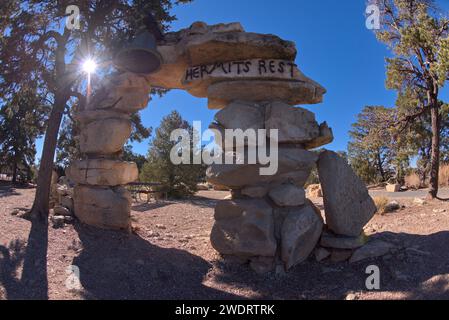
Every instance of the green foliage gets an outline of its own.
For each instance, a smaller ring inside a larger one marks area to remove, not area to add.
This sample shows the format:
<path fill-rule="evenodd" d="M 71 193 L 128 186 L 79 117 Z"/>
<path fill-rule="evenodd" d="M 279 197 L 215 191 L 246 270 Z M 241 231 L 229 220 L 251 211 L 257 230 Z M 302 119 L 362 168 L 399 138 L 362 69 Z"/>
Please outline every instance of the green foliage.
<path fill-rule="evenodd" d="M 150 143 L 148 155 L 148 160 L 145 164 L 140 175 L 140 180 L 144 182 L 158 182 L 163 184 L 163 188 L 168 191 L 168 195 L 172 197 L 184 197 L 194 194 L 197 190 L 197 183 L 204 181 L 205 169 L 204 165 L 186 164 L 174 165 L 170 159 L 170 154 L 172 150 L 178 142 L 176 141 L 170 141 L 170 136 L 173 131 L 177 129 L 186 129 L 192 138 L 193 134 L 193 129 L 191 125 L 183 119 L 178 112 L 174 111 L 169 115 L 164 117 L 156 131 L 156 135 Z M 195 152 L 199 152 L 198 148 L 193 142 L 190 147 L 192 156 Z"/>
<path fill-rule="evenodd" d="M 349 132 L 351 140 L 348 145 L 349 161 L 351 165 L 360 178 L 367 183 L 374 183 L 386 181 L 391 177 L 393 171 L 392 162 L 394 156 L 397 150 L 397 146 L 393 143 L 393 139 L 390 124 L 395 118 L 395 110 L 379 106 L 366 106 L 357 118 L 357 122 L 352 125 L 352 130 Z"/>
<path fill-rule="evenodd" d="M 145 156 L 138 154 L 134 153 L 132 149 L 132 146 L 128 144 L 124 148 L 122 159 L 125 161 L 135 162 L 138 168 L 139 172 L 142 172 L 143 167 L 146 162 L 146 160 Z"/>
<path fill-rule="evenodd" d="M 8 103 L 4 103 L 0 108 L 0 156 L 1 170 L 12 174 L 14 183 L 18 178 L 27 183 L 33 179 L 33 168 L 36 152 L 35 140 L 44 133 L 45 123 L 46 117 L 49 111 L 49 107 L 36 97 L 35 91 L 30 90 L 16 93 Z"/>
<path fill-rule="evenodd" d="M 442 15 L 436 8 L 432 0 L 383 0 L 379 3 L 382 19 L 381 29 L 376 32 L 377 38 L 391 49 L 393 56 L 386 59 L 387 64 L 386 83 L 387 88 L 397 90 L 399 94 L 398 99 L 398 121 L 391 126 L 399 129 L 394 135 L 395 139 L 401 146 L 407 139 L 404 130 L 409 129 L 423 119 L 418 119 L 426 113 L 431 115 L 430 121 L 432 125 L 431 135 L 430 168 L 430 188 L 429 195 L 434 199 L 438 194 L 438 178 L 440 145 L 441 109 L 442 104 L 439 98 L 441 89 L 449 79 L 449 21 L 446 13 Z M 407 153 L 396 154 L 396 181 L 401 182 L 404 169 L 404 162 L 407 157 Z"/>

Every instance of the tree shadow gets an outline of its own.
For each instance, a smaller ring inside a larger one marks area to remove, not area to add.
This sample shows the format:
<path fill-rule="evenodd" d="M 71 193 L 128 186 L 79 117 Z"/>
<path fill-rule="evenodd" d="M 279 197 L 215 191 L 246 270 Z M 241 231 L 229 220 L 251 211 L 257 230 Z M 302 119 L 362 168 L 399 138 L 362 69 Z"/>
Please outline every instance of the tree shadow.
<path fill-rule="evenodd" d="M 83 288 L 82 294 L 84 298 L 91 299 L 194 299 L 239 299 L 239 297 L 225 292 L 206 287 L 202 283 L 211 266 L 208 262 L 199 257 L 184 251 L 158 247 L 136 235 L 98 229 L 76 223 L 76 229 L 79 235 L 83 248 L 79 256 L 75 257 L 72 264 L 78 267 L 80 272 L 80 281 Z"/>
<path fill-rule="evenodd" d="M 21 193 L 18 193 L 14 187 L 15 186 L 9 185 L 0 185 L 0 198 L 4 197 L 15 196 L 21 195 Z"/>
<path fill-rule="evenodd" d="M 134 211 L 140 212 L 144 212 L 168 206 L 174 203 L 175 202 L 167 201 L 156 201 L 158 202 L 144 203 L 133 205 L 131 209 Z"/>
<path fill-rule="evenodd" d="M 27 242 L 16 240 L 11 242 L 9 247 L 0 246 L 0 252 L 1 256 L 0 263 L 0 282 L 4 287 L 6 291 L 6 299 L 19 300 L 29 299 L 38 300 L 48 300 L 47 261 L 48 233 L 48 223 L 33 221 Z M 17 274 L 22 263 L 23 267 L 20 279 L 17 278 Z"/>
<path fill-rule="evenodd" d="M 217 264 L 218 268 L 223 270 L 216 276 L 216 282 L 243 288 L 247 287 L 259 293 L 261 299 L 344 299 L 347 294 L 354 292 L 370 293 L 366 286 L 367 277 L 366 268 L 370 265 L 375 265 L 379 267 L 380 271 L 381 286 L 380 291 L 390 293 L 403 299 L 449 299 L 449 251 L 446 246 L 449 241 L 449 230 L 429 235 L 417 235 L 413 234 L 384 232 L 374 235 L 372 239 L 378 239 L 395 244 L 397 249 L 386 257 L 381 257 L 365 260 L 351 264 L 347 262 L 335 263 L 329 261 L 318 263 L 312 256 L 305 262 L 295 267 L 285 274 L 279 277 L 272 274 L 264 276 L 257 275 L 246 266 L 226 264 L 221 261 Z"/>
<path fill-rule="evenodd" d="M 219 199 L 213 199 L 198 195 L 196 195 L 192 197 L 187 201 L 189 202 L 196 206 L 198 206 L 204 208 L 215 208 L 216 204 L 221 200 Z"/>

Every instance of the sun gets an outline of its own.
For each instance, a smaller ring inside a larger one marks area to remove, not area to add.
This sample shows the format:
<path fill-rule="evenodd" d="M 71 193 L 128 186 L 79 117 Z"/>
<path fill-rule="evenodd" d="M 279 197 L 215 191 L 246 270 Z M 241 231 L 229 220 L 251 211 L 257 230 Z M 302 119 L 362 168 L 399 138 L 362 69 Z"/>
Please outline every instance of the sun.
<path fill-rule="evenodd" d="M 88 59 L 83 63 L 82 67 L 83 71 L 89 74 L 94 73 L 97 67 L 97 65 L 94 60 L 90 59 Z"/>

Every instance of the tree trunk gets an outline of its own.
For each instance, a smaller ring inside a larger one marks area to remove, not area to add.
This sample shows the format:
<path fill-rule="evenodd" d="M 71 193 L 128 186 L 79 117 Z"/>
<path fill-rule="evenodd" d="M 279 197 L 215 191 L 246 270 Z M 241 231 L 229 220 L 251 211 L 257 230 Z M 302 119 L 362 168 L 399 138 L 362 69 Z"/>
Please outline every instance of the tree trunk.
<path fill-rule="evenodd" d="M 440 136 L 441 116 L 439 112 L 439 107 L 438 100 L 434 99 L 431 106 L 431 112 L 432 134 L 432 146 L 430 164 L 430 187 L 428 196 L 430 199 L 434 199 L 437 197 L 439 185 L 439 177 L 440 143 Z"/>
<path fill-rule="evenodd" d="M 51 112 L 45 137 L 38 176 L 36 193 L 32 209 L 28 214 L 28 217 L 33 219 L 35 218 L 44 220 L 48 219 L 49 205 L 49 201 L 52 175 L 55 153 L 60 125 L 62 120 L 66 102 L 65 98 L 55 97 L 55 103 Z"/>
<path fill-rule="evenodd" d="M 382 178 L 382 182 L 385 182 L 386 179 L 384 169 L 383 171 L 381 156 L 379 151 L 377 155 L 378 168 Z"/>
<path fill-rule="evenodd" d="M 14 161 L 12 171 L 12 184 L 16 184 L 17 182 L 17 161 Z"/>

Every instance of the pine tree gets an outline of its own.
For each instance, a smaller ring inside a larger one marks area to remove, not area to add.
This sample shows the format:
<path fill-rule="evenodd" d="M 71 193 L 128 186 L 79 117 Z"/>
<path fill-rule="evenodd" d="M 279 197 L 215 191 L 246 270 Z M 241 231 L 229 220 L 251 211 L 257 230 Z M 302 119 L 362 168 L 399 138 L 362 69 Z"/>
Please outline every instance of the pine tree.
<path fill-rule="evenodd" d="M 193 128 L 187 121 L 183 120 L 181 116 L 177 111 L 173 111 L 171 114 L 163 118 L 160 125 L 156 130 L 154 139 L 150 142 L 150 146 L 148 154 L 148 160 L 143 167 L 139 180 L 146 182 L 157 182 L 162 184 L 164 189 L 168 191 L 168 195 L 172 197 L 184 197 L 194 194 L 197 190 L 197 184 L 203 181 L 206 169 L 204 165 L 198 164 L 184 164 L 176 165 L 171 161 L 170 156 L 171 151 L 177 143 L 176 141 L 170 141 L 170 136 L 173 131 L 177 129 L 184 129 L 188 131 L 193 141 Z M 190 146 L 191 156 L 200 149 L 192 142 Z"/>
<path fill-rule="evenodd" d="M 413 108 L 399 122 L 404 127 L 408 126 L 424 113 L 430 114 L 432 135 L 430 167 L 430 183 L 429 198 L 437 198 L 440 152 L 441 108 L 442 104 L 439 98 L 441 90 L 449 79 L 449 20 L 434 9 L 433 1 L 427 0 L 380 0 L 379 4 L 382 17 L 381 29 L 376 32 L 378 39 L 390 47 L 393 54 L 393 58 L 387 58 L 387 87 L 402 93 L 409 90 L 415 93 L 423 92 L 418 105 Z"/>

